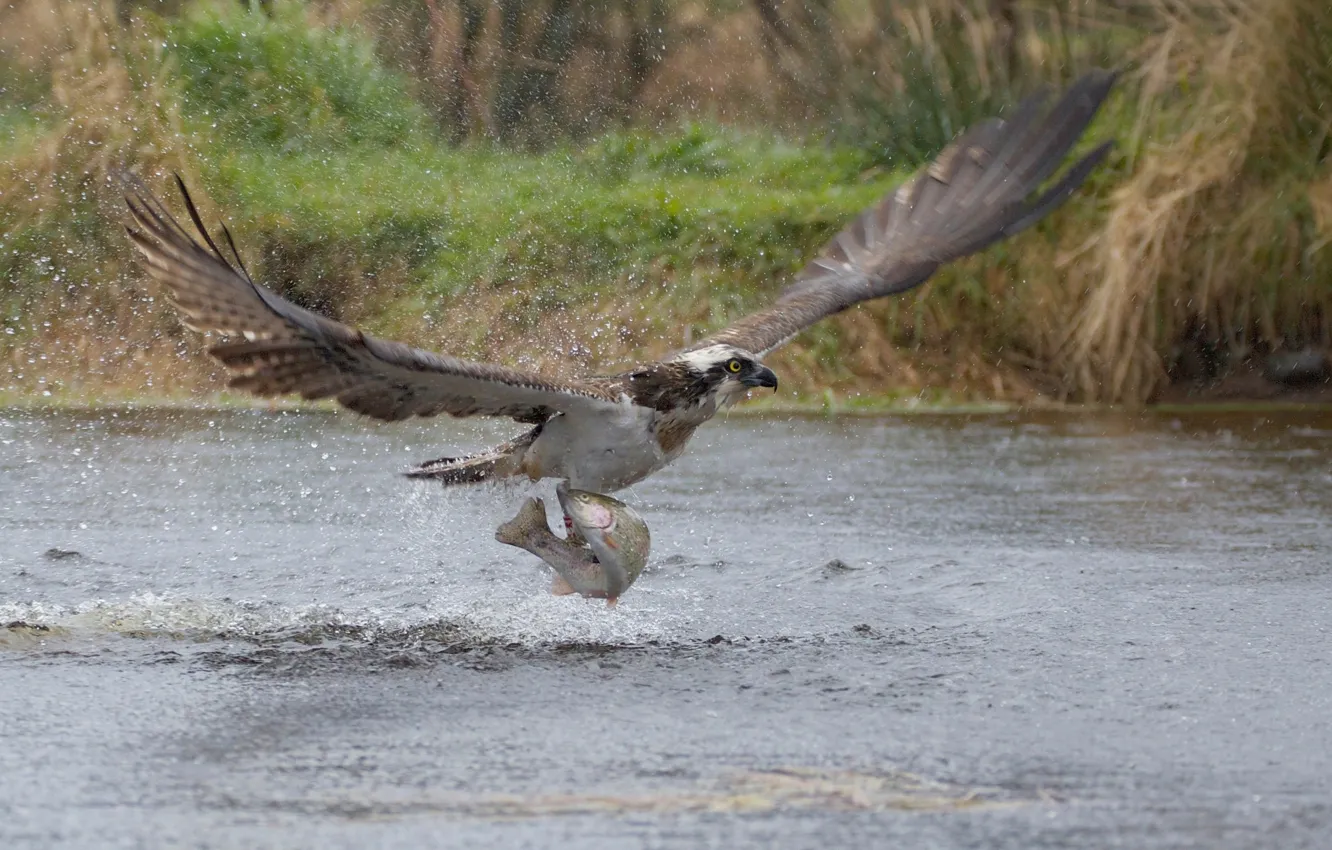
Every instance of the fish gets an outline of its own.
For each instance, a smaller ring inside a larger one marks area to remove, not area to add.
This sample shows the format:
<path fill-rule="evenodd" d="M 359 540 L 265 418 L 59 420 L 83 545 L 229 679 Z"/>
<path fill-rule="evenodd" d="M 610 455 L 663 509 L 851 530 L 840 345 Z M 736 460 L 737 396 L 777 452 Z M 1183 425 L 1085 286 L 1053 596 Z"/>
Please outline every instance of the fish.
<path fill-rule="evenodd" d="M 606 599 L 611 607 L 636 580 L 646 565 L 650 550 L 650 533 L 643 519 L 633 508 L 609 496 L 570 488 L 563 482 L 557 489 L 557 495 L 564 512 L 569 532 L 564 538 L 555 535 L 547 525 L 545 504 L 540 498 L 528 497 L 515 517 L 498 528 L 494 536 L 497 541 L 523 549 L 539 557 L 558 574 L 550 590 L 559 595 L 577 593 L 585 597 Z"/>

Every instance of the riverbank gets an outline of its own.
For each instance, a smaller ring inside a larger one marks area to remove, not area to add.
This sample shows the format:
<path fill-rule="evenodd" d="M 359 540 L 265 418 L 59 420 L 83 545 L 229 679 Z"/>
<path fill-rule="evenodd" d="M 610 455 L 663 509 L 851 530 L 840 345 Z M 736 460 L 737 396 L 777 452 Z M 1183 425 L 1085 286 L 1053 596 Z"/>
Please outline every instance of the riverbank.
<path fill-rule="evenodd" d="M 5 66 L 17 82 L 0 93 L 0 387 L 21 397 L 184 397 L 223 380 L 138 266 L 122 231 L 123 203 L 111 173 L 131 165 L 180 212 L 169 173 L 183 175 L 211 226 L 226 220 L 257 277 L 292 300 L 375 334 L 463 357 L 565 374 L 587 374 L 662 355 L 770 301 L 831 235 L 933 154 L 938 145 L 839 135 L 812 119 L 799 129 L 712 120 L 701 101 L 693 113 L 528 147 L 451 141 L 368 28 L 306 13 L 309 7 L 283 0 L 269 14 L 202 2 L 165 16 L 110 15 L 111 4 L 57 5 L 37 71 Z M 1092 62 L 1128 68 L 1086 142 L 1113 138 L 1117 151 L 1064 208 L 1025 234 L 944 270 L 922 289 L 824 321 L 777 353 L 772 364 L 802 406 L 854 406 L 861 399 L 943 398 L 954 404 L 1142 403 L 1175 398 L 1196 352 L 1224 365 L 1289 351 L 1332 351 L 1332 182 L 1319 107 L 1332 93 L 1331 46 L 1332 12 L 1307 0 L 1283 0 L 1275 6 L 1240 3 L 1221 17 L 1146 7 L 1113 27 L 1083 20 L 1070 53 L 1052 53 L 1061 40 L 1033 23 L 1031 42 L 1068 63 L 1056 85 Z M 941 139 L 975 117 L 976 74 L 995 70 L 990 41 L 946 43 L 957 91 L 874 91 L 899 128 L 942 122 Z M 1022 91 L 994 85 L 981 100 L 999 110 Z M 716 39 L 743 19 L 704 27 Z"/>

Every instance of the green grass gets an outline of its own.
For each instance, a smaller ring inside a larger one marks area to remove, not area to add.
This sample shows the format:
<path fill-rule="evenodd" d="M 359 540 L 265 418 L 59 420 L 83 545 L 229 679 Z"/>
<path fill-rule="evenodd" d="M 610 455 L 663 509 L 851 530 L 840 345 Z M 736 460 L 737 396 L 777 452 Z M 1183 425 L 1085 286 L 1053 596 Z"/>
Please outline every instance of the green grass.
<path fill-rule="evenodd" d="M 876 165 L 881 151 L 810 139 L 803 142 L 696 121 L 656 131 L 627 130 L 533 154 L 482 144 L 453 147 L 436 134 L 401 77 L 378 64 L 370 37 L 354 29 L 313 27 L 293 0 L 275 0 L 271 16 L 233 4 L 200 4 L 178 17 L 153 21 L 117 53 L 88 55 L 105 63 L 121 62 L 137 88 L 120 103 L 76 101 L 48 127 L 0 108 L 0 137 L 16 148 L 35 147 L 87 110 L 90 140 L 118 116 L 137 129 L 116 136 L 130 165 L 148 151 L 139 169 L 174 210 L 183 213 L 170 180 L 150 166 L 182 168 L 215 231 L 219 216 L 232 228 L 248 265 L 260 280 L 299 303 L 377 333 L 464 356 L 522 358 L 530 345 L 555 349 L 586 342 L 594 327 L 616 328 L 590 367 L 612 366 L 641 348 L 676 346 L 683 326 L 696 337 L 771 299 L 831 235 L 905 176 Z M 0 198 L 0 303 L 8 334 L 0 343 L 0 372 L 15 391 L 83 397 L 126 381 L 148 397 L 189 385 L 206 373 L 203 357 L 169 355 L 198 349 L 136 265 L 116 222 L 123 213 L 113 184 L 62 180 L 35 206 L 6 200 L 34 194 L 25 186 Z M 1020 334 L 1022 309 L 1010 283 L 1021 275 L 1022 248 L 1006 244 L 934 281 L 929 299 L 914 295 L 875 309 L 868 341 L 835 323 L 822 323 L 792 347 L 788 387 L 837 385 L 850 393 L 845 400 L 791 397 L 792 409 L 814 410 L 955 405 L 973 397 L 963 382 L 937 397 L 884 388 L 870 351 L 901 343 L 948 345 L 953 327 L 980 328 L 1003 343 Z M 77 174 L 85 146 L 80 143 L 63 147 L 58 172 Z M 1022 244 L 1050 241 L 1048 224 Z M 147 80 L 163 80 L 148 97 L 139 93 Z M 29 364 L 34 349 L 51 360 Z M 144 123 L 148 109 L 162 121 Z"/>
<path fill-rule="evenodd" d="M 485 291 L 515 290 L 515 324 L 533 321 L 547 310 L 609 297 L 630 299 L 629 289 L 670 281 L 674 298 L 737 308 L 794 271 L 838 227 L 889 187 L 885 175 L 862 181 L 866 158 L 853 148 L 785 142 L 760 131 L 747 133 L 696 122 L 658 133 L 630 131 L 611 134 L 580 147 L 562 145 L 538 155 L 480 145 L 452 148 L 432 132 L 421 109 L 408 97 L 406 80 L 377 64 L 369 37 L 354 30 L 311 28 L 299 3 L 278 0 L 270 16 L 236 6 L 201 5 L 178 19 L 162 23 L 166 59 L 178 66 L 184 121 L 208 195 L 231 226 L 251 264 L 266 281 L 305 305 L 368 323 L 373 331 L 413 333 L 422 313 Z"/>
<path fill-rule="evenodd" d="M 838 153 L 719 133 L 729 149 L 725 168 L 694 169 L 638 160 L 615 171 L 599 167 L 607 144 L 623 147 L 620 139 L 604 141 L 588 151 L 559 150 L 540 155 L 424 144 L 409 149 L 356 147 L 326 155 L 286 155 L 251 149 L 221 154 L 207 170 L 217 203 L 245 214 L 232 222 L 234 233 L 250 248 L 281 243 L 289 255 L 301 257 L 301 268 L 283 269 L 297 295 L 310 299 L 340 264 L 352 262 L 366 272 L 403 266 L 412 295 L 429 301 L 502 286 L 540 287 L 545 295 L 568 302 L 592 297 L 634 272 L 660 274 L 698 268 L 711 270 L 710 282 L 739 291 L 793 272 L 829 234 L 890 187 L 883 177 L 863 183 Z M 656 138 L 657 144 L 696 144 L 705 131 L 691 126 L 678 135 Z"/>
<path fill-rule="evenodd" d="M 211 137 L 233 145 L 274 148 L 285 151 L 334 150 L 357 145 L 393 146 L 409 143 L 426 132 L 427 120 L 424 110 L 407 94 L 405 79 L 379 65 L 371 38 L 357 31 L 343 28 L 326 29 L 309 25 L 303 3 L 279 0 L 266 12 L 256 4 L 196 5 L 189 13 L 164 25 L 165 56 L 178 64 L 183 85 L 185 113 Z"/>
<path fill-rule="evenodd" d="M 579 346 L 592 352 L 573 368 L 609 367 L 636 353 L 659 353 L 768 301 L 835 231 L 888 190 L 964 125 L 1009 104 L 1036 78 L 1059 83 L 1089 62 L 1100 65 L 1152 42 L 1156 29 L 1092 29 L 1024 56 L 1014 84 L 965 15 L 916 42 L 890 27 L 862 44 L 857 108 L 800 141 L 698 121 L 616 132 L 579 144 L 551 137 L 543 153 L 446 143 L 405 77 L 381 64 L 370 32 L 316 22 L 332 8 L 285 0 L 262 4 L 199 0 L 159 18 L 132 3 L 136 22 L 126 25 L 104 4 L 67 18 L 67 38 L 41 70 L 0 67 L 0 393 L 79 397 L 136 388 L 147 397 L 218 379 L 137 263 L 121 229 L 124 202 L 110 173 L 131 165 L 180 213 L 168 172 L 182 172 L 212 225 L 225 218 L 257 278 L 300 303 L 386 336 L 464 356 L 520 359 Z M 792 402 L 803 410 L 955 405 L 995 396 L 1144 400 L 1162 376 L 1183 327 L 1201 319 L 1209 334 L 1258 351 L 1328 342 L 1331 182 L 1318 104 L 1326 100 L 1326 39 L 1315 32 L 1282 77 L 1251 61 L 1233 75 L 1212 70 L 1210 110 L 1194 114 L 1193 73 L 1151 94 L 1139 75 L 1127 74 L 1081 145 L 1112 137 L 1121 145 L 1071 202 L 1031 231 L 940 271 L 926 287 L 819 324 L 775 356 Z M 1220 162 L 1252 162 L 1189 190 L 1194 200 L 1161 210 L 1179 180 Z M 1238 158 L 1214 116 L 1248 118 L 1260 132 Z M 1079 346 L 1110 317 L 1129 317 L 1124 345 Z M 1148 264 L 1134 248 L 1168 234 L 1167 253 Z M 1198 19 L 1198 50 L 1209 56 L 1214 21 Z M 1254 34 L 1259 45 L 1266 6 L 1246 0 Z M 895 56 L 902 86 L 877 71 L 884 56 Z M 1144 377 L 1117 389 L 1122 362 Z M 984 66 L 996 84 L 982 88 L 973 77 Z M 1229 110 L 1231 91 L 1255 91 Z M 1058 27 L 1031 30 L 1048 43 Z"/>
<path fill-rule="evenodd" d="M 220 216 L 234 232 L 248 265 L 262 282 L 306 305 L 383 334 L 472 356 L 489 333 L 515 329 L 514 340 L 556 312 L 593 303 L 593 314 L 641 304 L 646 323 L 715 325 L 780 288 L 829 235 L 890 187 L 891 175 L 863 176 L 864 156 L 852 149 L 784 141 L 762 131 L 742 132 L 696 121 L 657 133 L 626 131 L 533 154 L 480 144 L 454 148 L 434 133 L 403 78 L 378 65 L 370 38 L 355 30 L 311 27 L 298 3 L 277 0 L 270 16 L 235 5 L 202 4 L 176 18 L 150 21 L 138 31 L 146 41 L 70 55 L 81 79 L 130 79 L 114 102 L 109 90 L 74 87 L 64 109 L 0 97 L 0 144 L 16 154 L 0 195 L 0 371 L 10 392 L 95 397 L 99 382 L 141 382 L 146 397 L 170 391 L 203 371 L 187 358 L 172 366 L 169 346 L 198 346 L 194 336 L 182 333 L 156 287 L 145 280 L 117 223 L 124 213 L 115 184 L 97 172 L 119 161 L 136 167 L 183 219 L 171 181 L 151 167 L 182 168 L 214 231 Z M 96 19 L 88 19 L 80 43 L 103 44 Z M 448 340 L 437 337 L 436 322 L 452 328 Z M 147 381 L 140 354 L 155 358 Z M 108 138 L 118 152 L 100 159 Z"/>
<path fill-rule="evenodd" d="M 24 106 L 0 104 L 0 157 L 7 157 L 31 147 L 49 128 L 39 115 L 33 110 Z"/>

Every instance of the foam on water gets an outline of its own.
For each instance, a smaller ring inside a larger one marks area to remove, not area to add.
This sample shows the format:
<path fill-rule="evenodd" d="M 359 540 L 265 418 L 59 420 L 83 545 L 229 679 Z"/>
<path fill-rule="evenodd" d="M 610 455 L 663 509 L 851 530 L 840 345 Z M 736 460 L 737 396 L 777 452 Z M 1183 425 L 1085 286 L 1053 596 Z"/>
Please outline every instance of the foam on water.
<path fill-rule="evenodd" d="M 0 604 L 0 622 L 71 631 L 112 633 L 145 636 L 260 636 L 319 626 L 363 626 L 344 611 L 321 605 L 293 608 L 262 603 L 199 599 L 144 593 L 117 600 L 97 599 L 71 606 L 46 604 L 39 602 Z"/>
<path fill-rule="evenodd" d="M 67 605 L 38 600 L 0 603 L 0 622 L 80 634 L 115 634 L 143 638 L 270 641 L 333 632 L 345 639 L 371 643 L 388 634 L 395 643 L 410 635 L 448 635 L 452 645 L 537 647 L 576 644 L 623 646 L 648 642 L 667 643 L 691 636 L 690 596 L 683 592 L 633 592 L 612 609 L 604 601 L 552 596 L 548 590 L 551 573 L 529 554 L 494 542 L 492 530 L 516 511 L 517 504 L 530 493 L 543 496 L 553 505 L 553 488 L 527 484 L 450 489 L 425 485 L 406 488 L 389 516 L 395 524 L 393 554 L 405 572 L 430 575 L 409 600 L 396 605 L 315 603 L 300 605 L 144 589 L 123 598 L 97 598 Z M 383 588 L 365 588 L 368 598 L 382 594 Z"/>
<path fill-rule="evenodd" d="M 113 634 L 142 638 L 269 641 L 332 634 L 372 644 L 385 635 L 397 642 L 413 634 L 424 636 L 446 634 L 453 646 L 503 646 L 531 648 L 576 644 L 623 646 L 650 642 L 668 642 L 683 636 L 685 619 L 650 605 L 627 604 L 609 609 L 601 602 L 568 597 L 526 596 L 446 603 L 415 614 L 377 609 L 340 608 L 324 605 L 293 607 L 261 603 L 173 597 L 146 593 L 119 600 L 95 599 L 72 607 L 32 601 L 0 604 L 0 623 L 10 628 L 31 627 L 78 635 Z"/>

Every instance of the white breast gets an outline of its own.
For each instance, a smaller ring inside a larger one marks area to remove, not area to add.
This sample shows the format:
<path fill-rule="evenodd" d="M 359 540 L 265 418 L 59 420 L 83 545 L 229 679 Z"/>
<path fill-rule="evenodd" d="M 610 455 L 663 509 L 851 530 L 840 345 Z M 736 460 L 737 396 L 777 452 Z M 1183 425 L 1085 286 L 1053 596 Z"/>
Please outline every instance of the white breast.
<path fill-rule="evenodd" d="M 654 411 L 631 404 L 626 399 L 611 412 L 592 415 L 559 414 L 548 421 L 527 454 L 543 477 L 567 478 L 572 488 L 604 493 L 616 491 L 639 481 L 666 465 L 669 461 L 661 451 L 652 433 Z"/>

